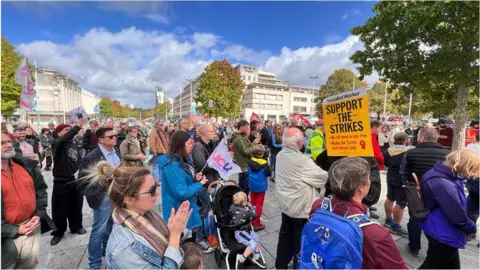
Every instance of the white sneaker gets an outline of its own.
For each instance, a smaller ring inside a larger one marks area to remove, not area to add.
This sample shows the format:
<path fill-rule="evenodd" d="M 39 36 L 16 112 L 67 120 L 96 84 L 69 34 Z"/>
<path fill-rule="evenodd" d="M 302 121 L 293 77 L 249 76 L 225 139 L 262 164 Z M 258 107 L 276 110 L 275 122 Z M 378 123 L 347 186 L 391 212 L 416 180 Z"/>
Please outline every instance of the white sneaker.
<path fill-rule="evenodd" d="M 266 264 L 263 259 L 261 255 L 260 257 L 260 253 L 258 253 L 251 257 L 249 257 L 250 261 L 251 261 L 261 268 L 261 269 L 265 269 L 267 267 Z"/>
<path fill-rule="evenodd" d="M 204 240 L 200 242 L 197 242 L 197 246 L 198 244 L 204 252 L 206 254 L 208 254 L 214 251 L 214 248 L 210 247 L 208 243 Z"/>
<path fill-rule="evenodd" d="M 245 259 L 242 254 L 237 254 L 236 259 L 235 269 L 243 269 L 244 267 Z M 243 258 L 243 262 L 242 260 Z"/>

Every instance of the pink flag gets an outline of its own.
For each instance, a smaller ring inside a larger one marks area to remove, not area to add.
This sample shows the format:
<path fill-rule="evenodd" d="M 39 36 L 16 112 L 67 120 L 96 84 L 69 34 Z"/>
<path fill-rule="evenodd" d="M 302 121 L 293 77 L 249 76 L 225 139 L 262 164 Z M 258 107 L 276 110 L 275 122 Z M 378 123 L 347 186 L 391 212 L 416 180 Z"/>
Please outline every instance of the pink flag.
<path fill-rule="evenodd" d="M 252 114 L 250 118 L 250 122 L 254 120 L 259 121 L 257 122 L 261 122 L 259 115 L 255 114 L 257 113 L 252 112 Z"/>
<path fill-rule="evenodd" d="M 15 76 L 15 82 L 22 86 L 22 91 L 20 99 L 20 105 L 21 109 L 25 109 L 26 111 L 30 111 L 33 109 L 34 105 L 35 90 L 33 84 L 27 62 L 26 58 L 23 58 L 20 63 L 16 71 Z"/>

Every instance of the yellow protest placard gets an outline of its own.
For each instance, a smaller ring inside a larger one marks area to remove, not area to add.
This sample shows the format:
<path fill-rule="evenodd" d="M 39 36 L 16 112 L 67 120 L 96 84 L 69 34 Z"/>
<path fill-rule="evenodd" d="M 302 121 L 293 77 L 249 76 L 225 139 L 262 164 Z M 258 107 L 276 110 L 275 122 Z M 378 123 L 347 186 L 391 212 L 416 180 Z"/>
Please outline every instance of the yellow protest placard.
<path fill-rule="evenodd" d="M 344 93 L 331 97 L 325 99 L 322 104 L 327 152 L 329 156 L 373 156 L 373 149 L 370 126 L 368 97 L 363 89 L 353 91 Z"/>

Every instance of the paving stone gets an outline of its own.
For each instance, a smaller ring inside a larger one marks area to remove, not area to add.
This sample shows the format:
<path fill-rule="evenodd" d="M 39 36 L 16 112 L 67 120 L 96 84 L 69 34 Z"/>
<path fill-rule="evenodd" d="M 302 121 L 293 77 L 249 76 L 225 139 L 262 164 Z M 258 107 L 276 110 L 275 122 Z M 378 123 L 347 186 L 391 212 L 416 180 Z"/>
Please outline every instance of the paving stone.
<path fill-rule="evenodd" d="M 268 231 L 266 232 L 271 233 L 279 231 L 281 226 L 281 216 L 277 216 L 270 219 L 264 221 L 265 227 L 265 231 Z"/>
<path fill-rule="evenodd" d="M 90 229 L 87 233 L 82 235 L 67 233 L 65 235 L 62 239 L 57 245 L 53 247 L 54 252 L 60 251 L 63 250 L 67 250 L 81 246 L 83 246 L 88 245 L 90 233 Z"/>
<path fill-rule="evenodd" d="M 474 251 L 470 249 L 461 249 L 459 252 L 460 255 L 461 269 L 480 269 L 480 262 L 479 260 L 478 247 L 476 251 Z"/>
<path fill-rule="evenodd" d="M 84 255 L 86 251 L 87 247 L 86 245 L 82 246 L 78 246 L 74 248 L 57 251 L 49 253 L 39 257 L 39 262 L 38 269 L 77 269 L 80 264 L 80 262 Z"/>
<path fill-rule="evenodd" d="M 82 258 L 78 267 L 78 269 L 89 269 L 88 251 L 88 246 L 87 249 L 84 254 Z M 106 268 L 105 259 L 105 257 L 102 257 L 102 264 L 101 268 L 104 269 Z"/>
<path fill-rule="evenodd" d="M 395 242 L 400 251 L 401 255 L 404 259 L 405 263 L 406 263 L 414 268 L 418 268 L 424 261 L 426 257 L 426 249 L 422 248 L 419 253 L 419 257 L 415 257 L 410 254 L 409 252 L 408 243 L 408 239 L 404 238 L 401 238 Z"/>
<path fill-rule="evenodd" d="M 271 256 L 275 258 L 277 253 L 278 235 L 278 233 L 272 233 L 261 237 L 261 244 Z"/>

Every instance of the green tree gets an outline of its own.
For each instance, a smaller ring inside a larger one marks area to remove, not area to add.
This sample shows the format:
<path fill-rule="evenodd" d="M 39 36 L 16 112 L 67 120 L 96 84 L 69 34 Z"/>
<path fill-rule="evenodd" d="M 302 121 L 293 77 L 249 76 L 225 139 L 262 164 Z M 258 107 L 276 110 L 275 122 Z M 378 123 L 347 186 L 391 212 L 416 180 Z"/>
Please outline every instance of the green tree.
<path fill-rule="evenodd" d="M 468 116 L 467 112 L 469 96 L 469 91 L 473 86 L 478 94 L 479 78 L 479 1 L 462 2 L 452 1 L 445 2 L 405 1 L 380 1 L 373 8 L 374 16 L 363 25 L 352 29 L 351 33 L 358 36 L 364 45 L 364 49 L 356 52 L 350 57 L 353 62 L 361 65 L 359 70 L 362 75 L 367 75 L 376 70 L 381 77 L 389 81 L 393 88 L 398 88 L 407 98 L 411 92 L 419 98 L 428 97 L 427 102 L 431 102 L 433 112 L 443 111 L 448 112 L 454 111 L 455 127 L 453 149 L 463 148 L 465 137 L 465 126 Z"/>
<path fill-rule="evenodd" d="M 162 118 L 165 117 L 166 113 L 167 115 L 168 113 L 172 107 L 172 104 L 168 102 L 163 102 L 165 103 L 159 104 L 154 108 L 154 114 Z"/>
<path fill-rule="evenodd" d="M 113 107 L 112 102 L 111 100 L 107 98 L 103 98 L 100 102 L 99 105 L 100 109 L 100 113 L 105 116 L 109 117 L 113 116 Z"/>
<path fill-rule="evenodd" d="M 240 100 L 245 86 L 239 74 L 226 59 L 222 61 L 215 61 L 206 67 L 199 79 L 197 93 L 197 98 L 194 100 L 200 105 L 196 108 L 200 113 L 215 117 L 232 117 L 237 118 L 240 116 L 241 106 Z M 213 102 L 214 106 L 210 103 Z"/>
<path fill-rule="evenodd" d="M 364 88 L 368 87 L 367 83 L 359 79 L 351 70 L 345 69 L 338 69 L 333 72 L 328 78 L 326 82 L 321 86 L 315 99 L 316 107 L 320 115 L 322 115 L 322 103 L 324 99 L 337 94 L 355 89 Z"/>
<path fill-rule="evenodd" d="M 15 73 L 18 66 L 20 64 L 21 58 L 15 51 L 15 47 L 7 41 L 3 35 L 1 35 L 1 94 L 1 105 L 2 115 L 8 116 L 12 115 L 17 108 L 19 108 L 20 97 L 22 89 L 22 87 L 15 83 Z"/>

